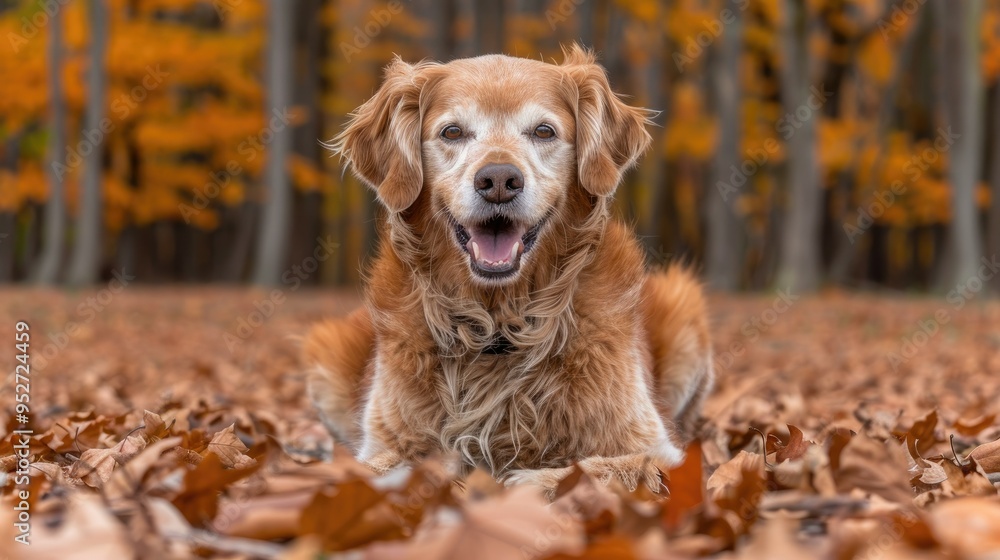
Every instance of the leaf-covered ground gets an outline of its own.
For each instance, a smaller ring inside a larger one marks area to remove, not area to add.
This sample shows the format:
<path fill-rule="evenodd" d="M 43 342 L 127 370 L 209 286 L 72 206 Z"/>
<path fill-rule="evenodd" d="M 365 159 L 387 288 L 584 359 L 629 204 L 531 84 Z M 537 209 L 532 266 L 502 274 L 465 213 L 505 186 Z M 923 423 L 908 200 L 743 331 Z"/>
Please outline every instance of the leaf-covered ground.
<path fill-rule="evenodd" d="M 939 300 L 829 294 L 809 299 L 787 295 L 711 298 L 720 381 L 704 412 L 707 420 L 684 465 L 664 473 L 670 498 L 599 485 L 577 472 L 564 481 L 552 506 L 529 488 L 502 489 L 482 472 L 456 482 L 439 460 L 377 479 L 334 446 L 305 399 L 296 342 L 312 321 L 344 313 L 358 302 L 355 294 L 300 290 L 272 299 L 260 290 L 128 288 L 122 291 L 52 292 L 0 289 L 0 361 L 8 373 L 0 393 L 0 556 L 19 558 L 319 558 L 325 552 L 336 558 L 679 558 L 705 556 L 732 558 L 998 558 L 1000 551 L 1000 304 L 974 297 Z M 16 322 L 30 323 L 30 434 L 23 443 L 15 413 Z M 17 518 L 28 507 L 31 545 L 18 544 Z M 29 480 L 18 476 L 18 452 L 30 455 Z"/>

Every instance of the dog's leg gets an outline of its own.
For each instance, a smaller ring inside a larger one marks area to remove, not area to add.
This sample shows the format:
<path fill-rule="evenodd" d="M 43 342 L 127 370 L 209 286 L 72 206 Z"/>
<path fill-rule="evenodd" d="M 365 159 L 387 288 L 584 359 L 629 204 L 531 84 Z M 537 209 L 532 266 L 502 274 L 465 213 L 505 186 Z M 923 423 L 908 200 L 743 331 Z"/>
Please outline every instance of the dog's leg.
<path fill-rule="evenodd" d="M 704 399 L 712 389 L 714 377 L 706 307 L 701 287 L 692 274 L 680 267 L 674 266 L 664 272 L 648 274 L 644 290 L 644 321 L 649 344 L 653 357 L 653 400 L 665 420 L 674 426 L 683 441 L 692 438 Z"/>
<path fill-rule="evenodd" d="M 313 327 L 308 334 L 303 345 L 303 359 L 308 368 L 307 381 L 310 398 L 319 411 L 321 419 L 337 441 L 352 447 L 357 446 L 361 437 L 359 422 L 361 389 L 373 351 L 374 337 L 368 313 L 363 307 L 343 319 L 326 321 Z"/>

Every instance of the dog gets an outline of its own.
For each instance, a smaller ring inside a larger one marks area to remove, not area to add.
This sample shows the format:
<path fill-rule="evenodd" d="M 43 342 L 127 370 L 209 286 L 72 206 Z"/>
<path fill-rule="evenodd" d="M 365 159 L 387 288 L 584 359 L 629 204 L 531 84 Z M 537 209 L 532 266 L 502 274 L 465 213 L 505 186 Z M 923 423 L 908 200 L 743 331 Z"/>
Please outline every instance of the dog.
<path fill-rule="evenodd" d="M 620 480 L 631 490 L 642 484 L 659 491 L 659 468 L 678 464 L 714 378 L 704 296 L 698 280 L 681 266 L 647 273 L 645 254 L 631 229 L 612 217 L 613 195 L 624 174 L 650 145 L 648 111 L 625 104 L 613 93 L 605 72 L 592 53 L 576 45 L 566 48 L 561 65 L 497 55 L 411 65 L 397 58 L 386 67 L 384 82 L 371 99 L 353 112 L 344 131 L 330 144 L 360 180 L 373 189 L 383 208 L 377 254 L 366 275 L 365 305 L 346 318 L 317 324 L 302 344 L 310 397 L 336 441 L 351 447 L 358 460 L 379 473 L 436 454 L 455 451 L 464 466 L 482 466 L 508 484 L 534 483 L 551 492 L 575 464 L 600 481 Z"/>

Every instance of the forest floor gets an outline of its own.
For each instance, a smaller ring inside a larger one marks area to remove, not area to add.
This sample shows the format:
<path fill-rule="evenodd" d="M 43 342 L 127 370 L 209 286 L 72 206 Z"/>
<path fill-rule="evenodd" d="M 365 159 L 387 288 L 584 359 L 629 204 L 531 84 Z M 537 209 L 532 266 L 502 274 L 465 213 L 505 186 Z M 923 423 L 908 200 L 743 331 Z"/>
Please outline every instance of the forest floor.
<path fill-rule="evenodd" d="M 530 488 L 502 489 L 481 471 L 455 482 L 439 460 L 377 478 L 332 444 L 306 399 L 296 342 L 314 320 L 344 314 L 359 302 L 355 293 L 303 289 L 283 294 L 275 304 L 264 291 L 214 288 L 119 288 L 115 283 L 104 291 L 66 292 L 0 289 L 0 362 L 8 373 L 0 394 L 0 558 L 318 558 L 324 550 L 339 558 L 678 558 L 708 556 L 731 558 L 998 558 L 1000 536 L 1000 303 L 977 298 L 945 300 L 832 293 L 809 298 L 778 294 L 710 299 L 720 381 L 705 408 L 706 421 L 684 464 L 664 473 L 670 497 L 598 484 L 577 472 L 564 481 L 552 506 Z M 16 321 L 29 322 L 31 364 L 28 436 L 20 437 L 15 411 Z M 18 451 L 32 456 L 26 477 L 19 473 Z"/>

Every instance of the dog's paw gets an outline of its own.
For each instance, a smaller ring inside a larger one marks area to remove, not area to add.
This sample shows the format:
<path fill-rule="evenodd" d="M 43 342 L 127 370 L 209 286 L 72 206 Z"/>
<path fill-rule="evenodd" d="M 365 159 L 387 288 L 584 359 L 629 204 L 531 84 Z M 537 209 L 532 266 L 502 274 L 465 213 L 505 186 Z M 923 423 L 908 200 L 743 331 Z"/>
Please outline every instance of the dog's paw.
<path fill-rule="evenodd" d="M 383 475 L 403 463 L 402 457 L 394 451 L 390 450 L 386 450 L 381 452 L 377 453 L 370 457 L 360 457 L 358 461 L 379 475 Z"/>
<path fill-rule="evenodd" d="M 526 469 L 512 470 L 504 477 L 503 482 L 506 487 L 510 487 L 520 485 L 529 485 L 534 486 L 540 489 L 546 498 L 550 501 L 555 498 L 555 494 L 560 482 L 573 472 L 574 467 L 566 467 L 562 468 Z"/>
<path fill-rule="evenodd" d="M 660 494 L 664 488 L 661 471 L 654 462 L 644 455 L 632 455 L 620 457 L 594 457 L 586 459 L 580 462 L 580 467 L 589 475 L 599 482 L 606 485 L 610 484 L 614 481 L 618 481 L 630 492 L 634 492 L 642 485 L 655 494 Z"/>
<path fill-rule="evenodd" d="M 628 492 L 634 492 L 642 485 L 654 494 L 661 494 L 665 488 L 661 471 L 654 462 L 644 455 L 631 455 L 619 457 L 591 457 L 578 463 L 579 467 L 592 479 L 605 486 L 620 482 Z M 545 496 L 550 500 L 554 498 L 560 482 L 573 472 L 574 466 L 563 468 L 527 469 L 510 471 L 503 481 L 506 487 L 524 484 L 536 486 L 541 489 Z"/>

